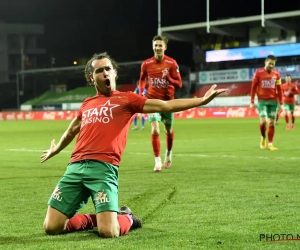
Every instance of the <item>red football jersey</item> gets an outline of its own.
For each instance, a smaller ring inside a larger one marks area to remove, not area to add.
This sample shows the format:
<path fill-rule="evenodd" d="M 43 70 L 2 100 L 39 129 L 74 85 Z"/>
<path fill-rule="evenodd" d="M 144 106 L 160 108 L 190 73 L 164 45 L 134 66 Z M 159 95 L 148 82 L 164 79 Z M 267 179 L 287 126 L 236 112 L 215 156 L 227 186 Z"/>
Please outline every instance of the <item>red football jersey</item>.
<path fill-rule="evenodd" d="M 155 99 L 168 100 L 174 99 L 175 87 L 182 88 L 182 83 L 181 76 L 179 71 L 179 67 L 176 61 L 170 57 L 164 55 L 162 61 L 157 61 L 155 57 L 150 58 L 146 60 L 142 63 L 140 77 L 140 87 L 142 91 L 146 85 L 146 77 L 148 80 L 147 98 L 151 99 Z M 162 70 L 167 69 L 169 73 L 165 76 L 163 76 Z"/>
<path fill-rule="evenodd" d="M 257 70 L 256 70 L 253 77 L 251 89 L 251 102 L 255 101 L 254 100 L 255 94 L 257 94 L 257 97 L 259 101 L 271 101 L 273 100 L 281 102 L 282 100 L 281 87 L 280 89 L 281 81 L 281 77 L 279 72 L 275 70 L 271 70 L 271 72 L 268 72 L 265 68 L 261 68 Z"/>
<path fill-rule="evenodd" d="M 147 99 L 131 92 L 125 92 L 113 91 L 109 97 L 99 94 L 93 97 L 87 99 L 83 102 L 79 111 L 78 116 L 81 120 L 81 126 L 79 134 L 77 138 L 76 144 L 72 154 L 70 162 L 74 162 L 86 159 L 93 160 L 98 160 L 110 163 L 119 166 L 122 154 L 125 148 L 130 124 L 135 113 L 141 113 Z"/>
<path fill-rule="evenodd" d="M 289 84 L 285 83 L 284 85 L 283 83 L 281 89 L 282 87 L 283 97 L 283 102 L 286 104 L 294 104 L 296 103 L 295 99 L 295 95 L 299 92 L 297 87 L 295 83 L 291 83 Z"/>

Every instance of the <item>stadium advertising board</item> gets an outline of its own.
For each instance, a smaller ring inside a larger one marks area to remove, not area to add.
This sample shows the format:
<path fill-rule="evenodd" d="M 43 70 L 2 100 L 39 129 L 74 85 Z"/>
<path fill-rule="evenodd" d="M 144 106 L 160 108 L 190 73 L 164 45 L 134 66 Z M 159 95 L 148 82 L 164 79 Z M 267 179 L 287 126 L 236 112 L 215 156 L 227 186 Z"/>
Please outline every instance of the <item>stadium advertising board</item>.
<path fill-rule="evenodd" d="M 219 97 L 214 99 L 209 103 L 204 107 L 240 107 L 249 106 L 251 99 L 250 101 L 250 96 L 241 96 L 237 97 L 235 96 L 231 96 L 229 97 Z M 257 102 L 257 98 L 255 98 L 255 105 Z"/>
<path fill-rule="evenodd" d="M 65 110 L 79 110 L 82 104 L 83 103 L 63 103 L 62 105 L 62 109 Z"/>
<path fill-rule="evenodd" d="M 219 82 L 218 84 L 218 88 L 223 88 L 228 90 L 223 94 L 220 96 L 245 96 L 250 94 L 251 88 L 251 82 L 241 83 L 227 83 Z M 192 95 L 195 97 L 197 97 L 204 96 L 206 92 L 210 89 L 211 85 L 212 84 L 208 84 L 203 86 L 202 86 L 199 90 Z"/>
<path fill-rule="evenodd" d="M 201 84 L 217 83 L 224 82 L 239 82 L 248 81 L 249 79 L 249 69 L 247 68 L 244 68 L 240 69 L 221 70 L 215 71 L 200 71 L 199 74 L 199 80 Z"/>
<path fill-rule="evenodd" d="M 269 55 L 274 55 L 277 57 L 292 56 L 300 54 L 300 43 L 294 43 L 290 44 L 286 44 L 267 46 L 262 46 L 243 48 L 239 48 L 219 50 L 206 51 L 206 62 L 217 62 L 226 61 L 247 60 L 252 59 L 265 58 Z"/>
<path fill-rule="evenodd" d="M 252 110 L 251 108 L 247 107 L 230 107 L 226 108 L 193 108 L 188 110 L 175 113 L 174 117 L 177 119 L 181 118 L 182 119 L 187 119 L 208 118 L 258 118 L 258 114 L 257 110 Z M 300 117 L 300 106 L 296 106 L 294 114 L 295 114 L 295 117 Z M 281 112 L 280 117 L 284 117 L 284 112 Z"/>
<path fill-rule="evenodd" d="M 257 69 L 262 68 L 260 67 L 258 68 L 249 68 L 235 69 L 225 70 L 207 71 L 203 71 L 197 72 L 200 84 L 227 83 L 240 83 L 244 82 L 251 81 L 254 73 Z M 275 67 L 276 70 L 280 72 L 282 78 L 283 78 L 288 74 L 295 78 L 300 78 L 300 64 L 298 65 L 280 65 Z"/>
<path fill-rule="evenodd" d="M 286 65 L 282 66 L 276 66 L 275 69 L 280 72 L 282 78 L 283 78 L 288 74 L 292 76 L 292 77 L 299 78 L 300 76 L 300 65 Z M 251 68 L 249 71 L 249 78 L 253 79 L 252 78 L 254 74 L 254 72 L 259 68 Z"/>
<path fill-rule="evenodd" d="M 34 108 L 38 110 L 49 111 L 62 110 L 62 104 L 51 104 L 47 105 L 39 105 L 35 107 Z"/>
<path fill-rule="evenodd" d="M 174 115 L 175 119 L 186 119 L 209 118 L 258 118 L 257 111 L 254 111 L 248 107 L 226 107 L 222 108 L 193 108 L 185 111 L 177 112 Z M 77 116 L 77 111 L 35 111 L 21 111 L 19 112 L 0 112 L 0 121 L 4 121 L 11 120 L 9 121 L 26 120 L 71 120 Z M 295 117 L 300 117 L 300 106 L 298 105 L 295 110 Z M 283 118 L 283 111 L 281 115 Z"/>
<path fill-rule="evenodd" d="M 77 115 L 77 111 L 22 111 L 18 112 L 0 112 L 0 121 L 5 120 L 70 120 L 74 119 Z"/>

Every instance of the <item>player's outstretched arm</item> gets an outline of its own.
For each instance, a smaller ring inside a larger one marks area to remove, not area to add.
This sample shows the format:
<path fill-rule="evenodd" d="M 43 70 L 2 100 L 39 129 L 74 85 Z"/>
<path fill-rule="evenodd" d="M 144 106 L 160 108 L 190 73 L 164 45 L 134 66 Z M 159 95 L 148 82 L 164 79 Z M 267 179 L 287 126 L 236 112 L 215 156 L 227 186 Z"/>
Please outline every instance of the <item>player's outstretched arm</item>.
<path fill-rule="evenodd" d="M 76 118 L 74 118 L 67 129 L 62 136 L 58 144 L 55 144 L 55 140 L 53 139 L 51 142 L 50 148 L 47 150 L 43 151 L 43 153 L 41 156 L 41 163 L 42 163 L 49 159 L 60 152 L 62 150 L 71 143 L 75 136 L 79 133 L 81 124 L 81 118 L 80 120 L 77 116 Z"/>
<path fill-rule="evenodd" d="M 168 101 L 164 101 L 156 99 L 147 99 L 143 108 L 143 113 L 168 112 L 176 112 L 185 110 L 196 107 L 205 105 L 207 104 L 216 97 L 221 94 L 227 91 L 227 89 L 215 89 L 217 85 L 213 85 L 206 93 L 203 97 L 199 98 L 181 99 L 176 99 Z"/>

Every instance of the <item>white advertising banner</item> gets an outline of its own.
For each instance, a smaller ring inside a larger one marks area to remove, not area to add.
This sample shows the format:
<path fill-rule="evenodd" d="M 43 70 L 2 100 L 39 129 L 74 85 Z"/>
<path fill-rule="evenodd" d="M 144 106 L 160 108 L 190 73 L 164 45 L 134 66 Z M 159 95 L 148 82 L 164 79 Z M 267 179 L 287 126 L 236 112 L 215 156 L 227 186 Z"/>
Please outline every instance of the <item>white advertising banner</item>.
<path fill-rule="evenodd" d="M 62 106 L 62 110 L 79 110 L 81 106 L 82 103 L 63 103 Z"/>
<path fill-rule="evenodd" d="M 223 70 L 213 71 L 200 71 L 199 74 L 199 79 L 201 84 L 217 83 L 236 82 L 242 82 L 250 80 L 249 77 L 249 69 L 247 68 L 244 68 L 240 69 Z"/>
<path fill-rule="evenodd" d="M 220 97 L 216 98 L 206 105 L 204 106 L 207 107 L 226 107 L 245 106 L 250 106 L 250 96 L 242 96 L 238 97 Z M 255 99 L 255 103 L 257 103 L 256 97 Z"/>

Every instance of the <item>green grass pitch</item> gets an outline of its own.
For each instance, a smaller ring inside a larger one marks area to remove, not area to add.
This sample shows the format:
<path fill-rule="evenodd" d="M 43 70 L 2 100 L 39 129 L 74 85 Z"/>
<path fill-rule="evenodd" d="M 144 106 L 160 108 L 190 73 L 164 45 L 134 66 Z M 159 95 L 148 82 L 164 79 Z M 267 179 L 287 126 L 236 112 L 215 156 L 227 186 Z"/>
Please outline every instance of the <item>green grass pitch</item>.
<path fill-rule="evenodd" d="M 284 119 L 280 119 L 276 131 L 274 145 L 280 149 L 276 151 L 260 150 L 259 145 L 260 137 L 258 119 L 223 119 L 176 120 L 174 125 L 175 137 L 172 167 L 159 173 L 153 173 L 154 161 L 150 140 L 150 124 L 146 122 L 146 129 L 142 131 L 130 131 L 127 145 L 120 168 L 119 205 L 127 204 L 144 222 L 143 228 L 116 239 L 103 239 L 98 237 L 95 231 L 81 232 L 57 236 L 45 236 L 42 227 L 48 200 L 57 182 L 65 171 L 74 143 L 70 145 L 61 153 L 43 164 L 40 164 L 40 156 L 43 150 L 48 148 L 52 139 L 58 141 L 70 121 L 0 121 L 0 188 L 0 249 L 60 250 L 67 249 L 122 249 L 126 250 L 181 249 L 300 249 L 300 241 L 267 242 L 260 238 L 260 234 L 300 234 L 300 191 L 299 187 L 300 165 L 300 125 L 293 131 L 286 131 Z M 161 153 L 164 154 L 166 145 L 162 125 L 161 128 Z M 81 212 L 90 213 L 94 212 L 91 200 Z"/>

